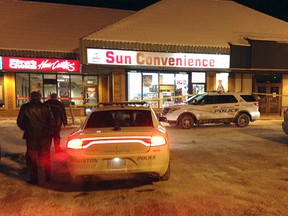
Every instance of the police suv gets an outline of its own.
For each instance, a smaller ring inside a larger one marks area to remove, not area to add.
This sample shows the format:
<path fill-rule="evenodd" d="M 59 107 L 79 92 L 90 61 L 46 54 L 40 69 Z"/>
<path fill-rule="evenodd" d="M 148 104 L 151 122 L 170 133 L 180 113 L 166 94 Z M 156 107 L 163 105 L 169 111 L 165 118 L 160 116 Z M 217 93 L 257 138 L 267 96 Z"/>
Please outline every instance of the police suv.
<path fill-rule="evenodd" d="M 239 127 L 244 127 L 248 126 L 249 122 L 252 122 L 260 118 L 259 105 L 257 101 L 253 95 L 248 93 L 237 92 L 226 92 L 222 93 L 216 92 L 208 92 L 193 96 L 186 101 L 185 104 L 175 105 L 164 108 L 162 112 L 162 117 L 166 118 L 166 121 L 171 125 L 176 125 L 184 129 L 188 129 L 196 125 L 211 123 L 219 123 L 230 124 L 231 122 L 235 123 Z"/>

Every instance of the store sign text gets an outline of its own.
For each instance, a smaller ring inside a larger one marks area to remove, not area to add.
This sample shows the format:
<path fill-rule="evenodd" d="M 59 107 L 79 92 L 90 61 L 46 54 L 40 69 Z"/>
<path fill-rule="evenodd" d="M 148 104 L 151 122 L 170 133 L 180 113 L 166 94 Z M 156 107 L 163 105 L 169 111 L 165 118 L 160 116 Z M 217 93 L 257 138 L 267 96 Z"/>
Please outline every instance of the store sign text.
<path fill-rule="evenodd" d="M 56 59 L 34 58 L 29 58 L 7 57 L 3 57 L 3 69 L 6 70 L 34 70 L 39 71 L 60 72 L 80 72 L 80 65 L 79 61 L 75 60 Z"/>
<path fill-rule="evenodd" d="M 87 49 L 87 58 L 88 64 L 120 65 L 142 66 L 167 67 L 177 67 L 200 68 L 229 68 L 230 64 L 230 55 L 203 54 L 183 53 L 171 53 L 149 52 L 128 51 L 120 50 L 96 49 Z"/>

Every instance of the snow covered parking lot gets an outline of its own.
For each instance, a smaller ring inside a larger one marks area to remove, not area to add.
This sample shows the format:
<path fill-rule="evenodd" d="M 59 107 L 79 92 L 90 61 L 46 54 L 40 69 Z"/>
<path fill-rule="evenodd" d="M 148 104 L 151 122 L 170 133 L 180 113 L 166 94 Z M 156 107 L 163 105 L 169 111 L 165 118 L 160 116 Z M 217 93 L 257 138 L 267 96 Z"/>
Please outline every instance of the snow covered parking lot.
<path fill-rule="evenodd" d="M 111 182 L 90 182 L 85 185 L 77 185 L 70 183 L 69 175 L 65 162 L 65 153 L 58 155 L 52 154 L 53 164 L 53 181 L 48 183 L 43 182 L 38 186 L 28 185 L 25 181 L 26 177 L 24 160 L 25 144 L 22 138 L 22 133 L 13 121 L 0 121 L 0 131 L 2 154 L 0 165 L 0 215 L 154 215 L 276 215 L 288 215 L 288 137 L 281 129 L 282 120 L 260 120 L 250 124 L 247 128 L 238 128 L 234 125 L 206 125 L 187 130 L 179 129 L 175 127 L 167 127 L 171 141 L 171 177 L 169 181 L 153 183 L 149 181 L 131 180 Z M 72 126 L 62 129 L 62 146 L 64 146 L 65 136 L 76 128 Z"/>

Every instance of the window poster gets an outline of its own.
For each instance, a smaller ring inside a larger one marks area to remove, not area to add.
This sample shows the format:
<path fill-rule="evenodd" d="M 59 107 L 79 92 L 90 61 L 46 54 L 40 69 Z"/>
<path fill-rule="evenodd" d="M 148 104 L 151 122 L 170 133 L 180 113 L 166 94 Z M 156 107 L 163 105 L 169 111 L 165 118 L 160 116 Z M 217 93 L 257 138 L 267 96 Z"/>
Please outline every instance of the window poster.
<path fill-rule="evenodd" d="M 65 82 L 61 82 L 59 83 L 60 85 L 59 89 L 60 97 L 63 98 L 68 98 L 69 96 L 69 84 Z"/>
<path fill-rule="evenodd" d="M 143 75 L 143 86 L 146 87 L 150 87 L 152 84 L 152 75 Z"/>
<path fill-rule="evenodd" d="M 31 81 L 31 89 L 32 93 L 34 91 L 40 92 L 42 95 L 42 91 L 43 85 L 42 87 L 42 82 L 39 82 L 39 80 L 34 80 L 36 81 Z"/>

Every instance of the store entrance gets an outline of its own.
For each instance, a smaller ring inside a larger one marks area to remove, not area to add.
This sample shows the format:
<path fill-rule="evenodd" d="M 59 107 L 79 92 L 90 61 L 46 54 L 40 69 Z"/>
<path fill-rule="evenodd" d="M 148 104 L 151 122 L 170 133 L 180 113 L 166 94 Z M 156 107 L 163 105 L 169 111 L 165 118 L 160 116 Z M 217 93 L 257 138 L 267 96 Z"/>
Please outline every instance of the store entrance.
<path fill-rule="evenodd" d="M 279 115 L 281 112 L 281 97 L 279 96 L 281 93 L 281 87 L 282 89 L 281 82 L 281 76 L 272 76 L 271 77 L 265 76 L 259 77 L 255 80 L 257 80 L 256 87 L 256 92 L 258 92 L 259 110 L 262 115 Z M 262 81 L 265 80 L 265 82 Z"/>
<path fill-rule="evenodd" d="M 83 86 L 84 90 L 84 95 L 85 115 L 88 115 L 97 104 L 98 102 L 97 90 L 97 86 L 95 85 L 85 85 Z"/>

